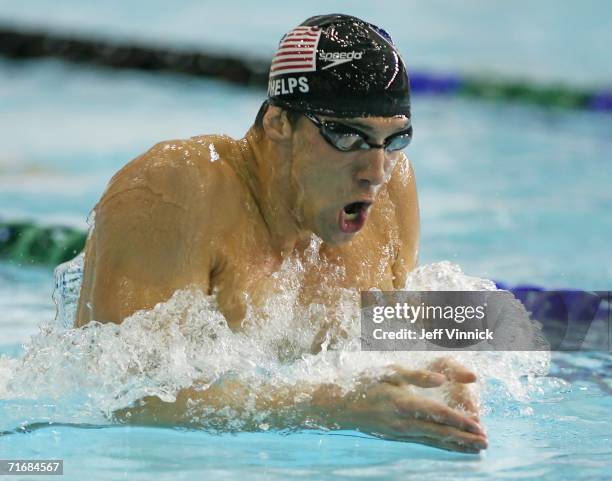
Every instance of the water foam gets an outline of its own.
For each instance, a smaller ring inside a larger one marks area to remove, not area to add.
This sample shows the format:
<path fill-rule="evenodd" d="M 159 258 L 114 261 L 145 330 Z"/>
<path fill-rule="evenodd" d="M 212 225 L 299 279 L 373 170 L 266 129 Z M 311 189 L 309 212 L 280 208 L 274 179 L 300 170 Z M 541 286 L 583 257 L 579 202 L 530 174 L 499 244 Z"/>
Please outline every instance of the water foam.
<path fill-rule="evenodd" d="M 444 354 L 439 352 L 361 352 L 359 293 L 352 290 L 338 290 L 338 303 L 333 309 L 319 304 L 300 306 L 296 289 L 307 262 L 318 262 L 315 242 L 305 261 L 289 260 L 275 276 L 284 288 L 270 297 L 262 310 L 249 310 L 241 331 L 233 332 L 220 312 L 214 296 L 207 296 L 195 287 L 177 291 L 167 302 L 158 304 L 153 310 L 136 312 L 118 325 L 93 322 L 78 330 L 68 327 L 75 309 L 62 307 L 63 303 L 74 303 L 74 298 L 60 300 L 58 318 L 54 323 L 44 324 L 24 347 L 24 354 L 18 358 L 0 357 L 0 397 L 3 413 L 0 429 L 8 429 L 25 422 L 51 421 L 101 424 L 111 422 L 113 412 L 130 405 L 147 395 L 172 403 L 181 389 L 196 385 L 201 389 L 224 379 L 238 380 L 255 390 L 264 385 L 285 385 L 335 383 L 345 390 L 350 389 L 363 372 L 382 372 L 387 364 L 398 363 L 410 368 L 425 367 L 431 360 Z M 478 373 L 486 410 L 507 410 L 508 402 L 528 402 L 532 377 L 546 374 L 549 362 L 549 352 L 460 352 L 451 356 Z M 412 290 L 496 290 L 492 281 L 466 276 L 455 264 L 443 262 L 420 267 L 408 276 L 406 288 Z M 257 415 L 253 407 L 242 414 L 227 410 L 227 424 L 239 428 Z M 443 389 L 423 389 L 418 392 L 429 397 L 444 399 Z M 321 336 L 330 319 L 336 320 L 326 336 Z M 516 314 L 523 317 L 526 326 L 531 325 L 528 314 L 523 311 Z M 206 417 L 199 415 L 196 421 L 206 427 Z M 73 270 L 83 266 L 77 261 L 70 266 Z M 320 345 L 317 353 L 312 351 L 312 344 Z M 79 295 L 72 284 L 71 296 Z"/>

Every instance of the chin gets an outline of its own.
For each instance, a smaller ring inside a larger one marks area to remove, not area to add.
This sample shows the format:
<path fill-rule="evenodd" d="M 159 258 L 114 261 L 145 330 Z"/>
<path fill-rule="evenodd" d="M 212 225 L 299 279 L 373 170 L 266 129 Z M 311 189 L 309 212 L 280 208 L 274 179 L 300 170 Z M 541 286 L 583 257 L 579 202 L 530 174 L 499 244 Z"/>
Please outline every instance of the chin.
<path fill-rule="evenodd" d="M 341 234 L 343 235 L 337 235 L 326 238 L 321 237 L 323 238 L 322 239 L 326 244 L 331 245 L 341 245 L 349 242 L 353 237 L 353 235 L 347 237 L 345 234 Z"/>
<path fill-rule="evenodd" d="M 313 232 L 319 237 L 326 243 L 332 245 L 339 245 L 347 243 L 351 241 L 355 237 L 356 233 L 345 233 L 340 230 L 337 225 L 330 225 L 325 229 L 321 229 Z"/>

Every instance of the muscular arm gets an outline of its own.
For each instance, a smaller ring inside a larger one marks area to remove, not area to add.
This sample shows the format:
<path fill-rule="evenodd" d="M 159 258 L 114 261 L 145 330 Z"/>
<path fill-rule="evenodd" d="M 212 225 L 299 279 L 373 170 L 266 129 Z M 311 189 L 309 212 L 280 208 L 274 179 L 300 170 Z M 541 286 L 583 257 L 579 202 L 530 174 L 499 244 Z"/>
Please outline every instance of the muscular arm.
<path fill-rule="evenodd" d="M 208 288 L 207 267 L 195 270 L 193 263 L 204 262 L 205 256 L 193 257 L 193 247 L 197 242 L 192 231 L 199 210 L 189 208 L 196 195 L 193 191 L 194 169 L 185 168 L 169 155 L 163 145 L 159 145 L 128 165 L 115 176 L 95 209 L 95 226 L 86 246 L 84 275 L 76 323 L 77 328 L 92 320 L 119 323 L 137 310 L 153 308 L 155 304 L 167 300 L 176 290 L 195 282 L 206 292 Z M 201 273 L 195 278 L 194 272 Z"/>
<path fill-rule="evenodd" d="M 357 430 L 389 439 L 422 443 L 445 449 L 474 453 L 487 447 L 486 435 L 475 416 L 466 415 L 444 405 L 415 394 L 411 387 L 431 388 L 449 385 L 466 385 L 476 380 L 473 374 L 449 360 L 442 358 L 432 365 L 429 370 L 408 370 L 398 366 L 390 366 L 385 374 L 379 377 L 363 376 L 355 387 L 346 392 L 333 384 L 260 385 L 254 386 L 235 380 L 221 380 L 203 390 L 190 388 L 180 391 L 175 402 L 164 402 L 156 397 L 148 397 L 139 402 L 137 406 L 116 412 L 115 417 L 123 422 L 146 424 L 186 425 L 225 430 L 229 428 L 245 430 L 260 430 L 264 424 L 270 429 L 298 429 L 308 427 Z M 477 409 L 468 390 L 464 387 L 460 400 L 467 411 L 475 413 Z"/>

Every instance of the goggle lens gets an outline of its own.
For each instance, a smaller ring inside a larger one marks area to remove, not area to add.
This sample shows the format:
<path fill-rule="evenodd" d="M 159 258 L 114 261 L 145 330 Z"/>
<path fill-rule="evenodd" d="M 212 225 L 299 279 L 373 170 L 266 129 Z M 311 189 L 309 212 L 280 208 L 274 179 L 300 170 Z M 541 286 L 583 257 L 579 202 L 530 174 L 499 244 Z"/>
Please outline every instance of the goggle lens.
<path fill-rule="evenodd" d="M 328 143 L 337 149 L 344 152 L 375 148 L 384 148 L 386 152 L 392 152 L 401 150 L 407 147 L 410 143 L 412 139 L 412 125 L 405 131 L 399 132 L 387 138 L 383 145 L 376 145 L 368 142 L 365 135 L 345 125 L 335 122 L 328 122 L 322 121 L 312 115 L 306 115 L 319 129 L 320 133 Z"/>

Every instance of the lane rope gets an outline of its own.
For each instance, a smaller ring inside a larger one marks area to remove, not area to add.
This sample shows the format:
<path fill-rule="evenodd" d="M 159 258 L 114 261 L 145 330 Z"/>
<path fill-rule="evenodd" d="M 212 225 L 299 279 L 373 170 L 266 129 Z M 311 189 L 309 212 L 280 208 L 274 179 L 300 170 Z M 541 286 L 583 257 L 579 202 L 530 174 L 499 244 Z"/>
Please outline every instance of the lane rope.
<path fill-rule="evenodd" d="M 18 264 L 45 264 L 53 266 L 70 260 L 83 249 L 87 237 L 86 233 L 70 227 L 56 226 L 40 226 L 26 222 L 0 222 L 0 259 Z"/>
<path fill-rule="evenodd" d="M 23 60 L 43 58 L 57 58 L 70 62 L 116 69 L 128 69 L 152 72 L 164 72 L 217 79 L 238 85 L 265 88 L 267 84 L 269 60 L 193 50 L 156 47 L 134 42 L 116 42 L 100 39 L 92 39 L 0 25 L 0 56 L 15 60 Z M 442 75 L 416 71 L 411 71 L 410 79 L 412 92 L 418 94 L 441 95 L 452 95 L 500 101 L 528 103 L 546 107 L 577 109 L 605 112 L 612 112 L 612 89 L 582 89 L 560 84 L 542 85 L 527 81 L 481 76 Z"/>

